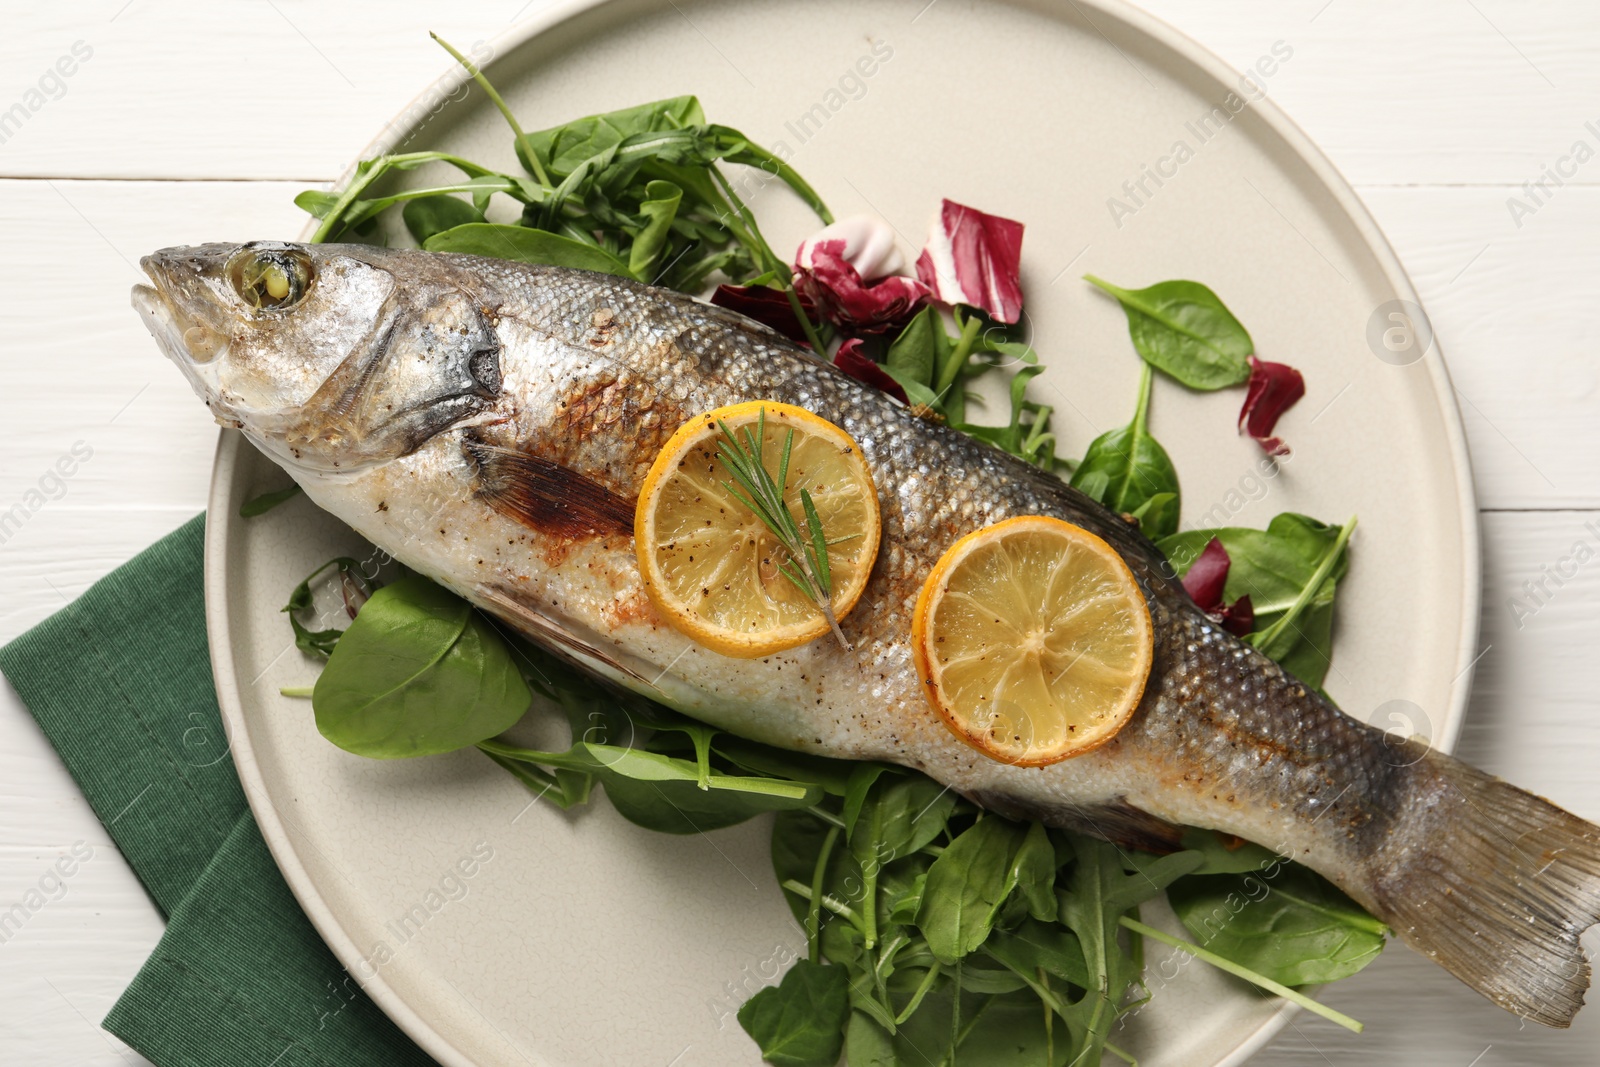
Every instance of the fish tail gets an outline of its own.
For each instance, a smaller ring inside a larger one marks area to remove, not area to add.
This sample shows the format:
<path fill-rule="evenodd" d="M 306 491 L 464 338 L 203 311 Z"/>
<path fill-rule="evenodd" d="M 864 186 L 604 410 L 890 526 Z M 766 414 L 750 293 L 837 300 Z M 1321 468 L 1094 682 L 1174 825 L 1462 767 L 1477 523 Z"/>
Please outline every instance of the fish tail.
<path fill-rule="evenodd" d="M 1488 999 L 1518 1015 L 1551 1027 L 1566 1028 L 1582 1005 L 1591 970 L 1579 941 L 1584 930 L 1600 921 L 1600 828 L 1540 798 L 1413 740 L 1402 750 L 1414 756 L 1409 814 L 1396 825 L 1372 863 L 1375 913 L 1412 947 L 1430 957 Z"/>

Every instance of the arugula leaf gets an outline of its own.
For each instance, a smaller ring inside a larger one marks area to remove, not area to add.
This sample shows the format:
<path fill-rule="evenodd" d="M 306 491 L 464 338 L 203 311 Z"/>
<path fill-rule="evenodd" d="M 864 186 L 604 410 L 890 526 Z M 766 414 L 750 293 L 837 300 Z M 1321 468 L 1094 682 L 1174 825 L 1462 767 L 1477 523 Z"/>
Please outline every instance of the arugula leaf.
<path fill-rule="evenodd" d="M 408 575 L 374 592 L 335 646 L 315 686 L 312 700 L 319 732 L 346 751 L 374 758 L 399 758 L 447 752 L 467 747 L 510 728 L 529 707 L 532 695 L 508 649 L 491 625 L 462 599 L 418 575 Z"/>
<path fill-rule="evenodd" d="M 856 764 L 852 761 L 819 756 L 775 748 L 728 734 L 718 733 L 713 742 L 714 752 L 745 771 L 766 776 L 813 783 L 829 794 L 837 796 L 844 795 L 849 777 Z"/>
<path fill-rule="evenodd" d="M 1167 891 L 1174 911 L 1199 944 L 1272 980 L 1291 986 L 1323 983 L 1354 975 L 1375 959 L 1384 948 L 1389 929 L 1314 872 L 1282 861 L 1267 871 L 1193 876 L 1178 880 Z"/>
<path fill-rule="evenodd" d="M 834 1067 L 841 1053 L 849 1010 L 847 973 L 843 967 L 816 964 L 806 959 L 797 959 L 778 985 L 763 988 L 746 1001 L 736 1014 L 740 1025 L 760 1047 L 763 1060 L 778 1067 Z"/>
<path fill-rule="evenodd" d="M 811 902 L 808 898 L 790 890 L 786 886 L 791 882 L 810 887 L 813 881 L 816 865 L 823 852 L 832 827 L 812 813 L 801 810 L 779 811 L 775 817 L 770 842 L 770 852 L 774 873 L 795 918 L 803 927 L 807 924 Z M 846 853 L 836 849 L 830 852 L 830 868 L 826 882 L 831 884 Z"/>
<path fill-rule="evenodd" d="M 324 219 L 340 202 L 340 196 L 333 192 L 309 189 L 300 192 L 292 199 L 295 205 L 318 219 Z"/>
<path fill-rule="evenodd" d="M 254 517 L 267 512 L 303 492 L 302 488 L 297 482 L 281 490 L 265 492 L 243 503 L 238 510 L 239 516 L 243 518 Z"/>
<path fill-rule="evenodd" d="M 1120 946 L 1117 935 L 1120 917 L 1144 901 L 1156 897 L 1174 881 L 1197 867 L 1201 859 L 1196 853 L 1182 852 L 1161 858 L 1130 875 L 1123 873 L 1119 848 L 1099 840 L 1083 839 L 1078 847 L 1076 866 L 1064 891 L 1059 894 L 1060 921 L 1078 936 L 1092 982 L 1078 1000 L 1064 1003 L 1060 1014 L 1082 1049 L 1083 1062 L 1096 1063 L 1118 1011 L 1121 993 L 1139 976 L 1139 968 L 1134 958 Z"/>
<path fill-rule="evenodd" d="M 620 814 L 639 825 L 661 832 L 683 834 L 703 832 L 736 824 L 763 812 L 810 807 L 822 798 L 822 789 L 809 783 L 711 773 L 698 761 L 679 758 L 646 748 L 579 741 L 565 752 L 530 750 L 486 739 L 479 746 L 488 754 L 537 766 L 558 768 L 593 776 L 605 786 L 609 799 Z"/>
<path fill-rule="evenodd" d="M 1178 477 L 1169 456 L 1147 429 L 1152 377 L 1148 364 L 1142 369 L 1136 410 L 1130 425 L 1104 433 L 1093 441 L 1072 475 L 1071 484 L 1116 513 L 1138 515 L 1145 534 L 1153 540 L 1176 533 L 1180 496 Z"/>
<path fill-rule="evenodd" d="M 1043 372 L 1043 366 L 1028 366 L 1013 374 L 1009 388 L 1011 416 L 1006 426 L 992 427 L 961 422 L 953 423 L 956 427 L 969 435 L 988 442 L 1030 463 L 1048 470 L 1054 466 L 1054 434 L 1045 432 L 1053 407 L 1025 399 L 1028 381 Z"/>
<path fill-rule="evenodd" d="M 928 1063 L 962 1067 L 1013 1067 L 1049 1064 L 1053 1067 L 1097 1065 L 1097 1058 L 1079 1055 L 1060 1026 L 1046 1023 L 1052 1017 L 1042 1011 L 1038 997 L 1024 987 L 1014 991 L 994 994 L 954 993 L 946 988 L 928 995 L 920 1009 L 898 1030 L 893 1039 L 899 1064 L 909 1067 L 927 1067 Z"/>
<path fill-rule="evenodd" d="M 382 203 L 368 201 L 357 208 L 362 193 L 391 171 L 408 171 L 432 162 L 443 162 L 461 171 L 470 179 L 490 177 L 510 191 L 514 190 L 526 197 L 536 195 L 539 187 L 508 175 L 504 175 L 448 153 L 433 150 L 382 156 L 358 162 L 351 180 L 339 194 L 318 190 L 305 190 L 294 198 L 295 204 L 322 221 L 309 241 L 317 243 L 337 238 L 355 222 L 371 222 L 377 213 L 407 197 L 431 195 L 444 191 L 440 189 L 417 191 L 386 198 Z"/>
<path fill-rule="evenodd" d="M 1056 922 L 1053 914 L 1048 921 L 1032 919 L 1022 924 L 1014 931 L 997 930 L 983 943 L 982 950 L 1028 983 L 1036 982 L 1040 971 L 1083 989 L 1093 988 L 1099 978 L 1090 974 L 1081 941 L 1072 931 Z"/>
<path fill-rule="evenodd" d="M 312 609 L 314 605 L 311 583 L 331 568 L 337 568 L 346 611 L 353 618 L 360 605 L 353 598 L 358 597 L 363 600 L 378 588 L 378 583 L 364 575 L 361 562 L 349 557 L 336 557 L 315 570 L 294 587 L 286 604 L 281 610 L 289 615 L 296 646 L 304 653 L 325 658 L 329 656 L 345 632 L 337 627 L 312 632 L 298 620 L 298 614 Z"/>
<path fill-rule="evenodd" d="M 1293 512 L 1276 515 L 1265 531 L 1237 527 L 1184 531 L 1156 542 L 1182 576 L 1213 536 L 1221 540 L 1232 561 L 1223 593 L 1229 602 L 1247 594 L 1251 597 L 1257 631 L 1250 636 L 1255 641 L 1285 618 L 1293 622 L 1277 632 L 1270 645 L 1258 646 L 1301 681 L 1320 690 L 1330 663 L 1332 622 L 1336 587 L 1348 569 L 1345 530 Z M 1312 589 L 1309 584 L 1329 555 L 1333 555 L 1320 582 Z M 1299 603 L 1301 608 L 1291 620 L 1290 613 Z"/>
<path fill-rule="evenodd" d="M 879 912 L 878 883 L 884 867 L 932 842 L 943 831 L 957 796 L 925 776 L 894 773 L 879 775 L 871 765 L 863 765 L 867 771 L 852 780 L 856 788 L 846 795 L 844 816 L 850 851 L 862 874 L 864 948 L 871 949 L 877 945 Z"/>
<path fill-rule="evenodd" d="M 817 797 L 803 790 L 797 795 L 776 794 L 763 790 L 737 787 L 774 781 L 765 777 L 746 780 L 723 777 L 714 778 L 715 787 L 703 791 L 694 782 L 682 779 L 663 781 L 635 778 L 607 767 L 595 770 L 613 807 L 625 818 L 639 826 L 660 832 L 679 834 L 701 833 L 734 825 L 769 811 L 808 807 Z"/>
<path fill-rule="evenodd" d="M 1200 854 L 1200 864 L 1192 874 L 1196 875 L 1252 873 L 1284 861 L 1267 848 L 1213 831 L 1190 828 L 1185 831 L 1181 840 L 1183 850 Z M 1133 853 L 1128 856 L 1132 868 L 1143 869 L 1160 858 L 1151 854 Z"/>
<path fill-rule="evenodd" d="M 884 353 L 883 369 L 904 390 L 909 403 L 931 415 L 940 416 L 957 429 L 1049 471 L 1055 465 L 1054 434 L 1047 431 L 1052 407 L 1026 399 L 1027 384 L 1043 371 L 1030 345 L 1012 339 L 1006 328 L 992 324 L 985 329 L 985 319 L 971 308 L 955 312 L 962 333 L 953 339 L 947 334 L 940 310 L 930 305 L 912 317 Z M 984 372 L 1021 363 L 1021 369 L 1009 373 L 1010 420 L 1005 425 L 991 426 L 966 422 L 966 381 Z"/>
<path fill-rule="evenodd" d="M 519 145 L 519 159 L 524 151 L 536 154 L 549 174 L 558 178 L 568 176 L 586 161 L 618 145 L 627 138 L 638 134 L 705 125 L 705 116 L 697 98 L 690 94 L 588 116 L 544 130 L 527 133 Z"/>
<path fill-rule="evenodd" d="M 1248 357 L 1255 351 L 1250 335 L 1210 288 L 1199 283 L 1185 280 L 1165 281 L 1141 290 L 1126 290 L 1087 274 L 1086 280 L 1118 299 L 1125 311 L 1133 343 L 1144 360 L 1191 388 L 1209 391 L 1247 381 L 1250 371 Z"/>

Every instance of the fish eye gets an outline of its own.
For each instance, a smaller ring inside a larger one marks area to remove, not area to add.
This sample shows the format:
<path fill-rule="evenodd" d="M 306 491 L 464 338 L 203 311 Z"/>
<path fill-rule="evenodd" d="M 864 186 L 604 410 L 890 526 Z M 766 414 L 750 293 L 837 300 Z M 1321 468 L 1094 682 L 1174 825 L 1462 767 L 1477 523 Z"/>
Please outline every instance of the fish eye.
<path fill-rule="evenodd" d="M 227 264 L 227 278 L 238 296 L 252 308 L 273 311 L 285 310 L 300 302 L 312 284 L 314 273 L 312 261 L 304 251 L 296 248 L 268 248 L 247 246 L 234 254 Z"/>

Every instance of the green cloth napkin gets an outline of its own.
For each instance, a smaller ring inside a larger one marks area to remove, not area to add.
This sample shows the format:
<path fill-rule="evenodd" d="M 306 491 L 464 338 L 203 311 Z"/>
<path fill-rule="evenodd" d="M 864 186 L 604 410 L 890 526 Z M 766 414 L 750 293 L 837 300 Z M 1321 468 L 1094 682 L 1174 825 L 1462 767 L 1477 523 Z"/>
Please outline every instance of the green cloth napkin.
<path fill-rule="evenodd" d="M 202 569 L 204 518 L 200 515 L 94 585 L 82 598 L 0 650 L 0 667 L 55 746 L 96 813 L 169 922 L 155 951 L 104 1021 L 105 1027 L 159 1067 L 339 1067 L 428 1065 L 434 1063 L 377 1009 L 319 938 L 277 870 L 246 803 L 228 751 L 213 688 L 205 631 Z"/>

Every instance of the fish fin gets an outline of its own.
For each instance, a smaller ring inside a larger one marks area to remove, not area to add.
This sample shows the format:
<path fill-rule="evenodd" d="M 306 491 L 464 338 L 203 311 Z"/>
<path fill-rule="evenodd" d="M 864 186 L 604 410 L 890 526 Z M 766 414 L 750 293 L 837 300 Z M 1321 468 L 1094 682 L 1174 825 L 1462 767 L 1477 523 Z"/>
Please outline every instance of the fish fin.
<path fill-rule="evenodd" d="M 632 532 L 636 505 L 578 472 L 526 452 L 468 439 L 463 446 L 478 469 L 478 495 L 498 512 L 538 532 L 569 538 Z"/>
<path fill-rule="evenodd" d="M 654 684 L 612 655 L 562 623 L 516 597 L 494 586 L 482 585 L 475 590 L 484 607 L 536 643 L 581 669 L 592 671 L 593 664 L 584 660 L 597 662 L 653 690 Z"/>
<path fill-rule="evenodd" d="M 1565 1029 L 1582 1005 L 1591 972 L 1579 940 L 1585 930 L 1600 920 L 1600 828 L 1540 798 L 1414 740 L 1406 751 L 1418 754 L 1410 807 L 1422 813 L 1381 847 L 1374 860 L 1374 914 L 1392 927 L 1398 936 L 1499 1006 L 1544 1025 Z"/>
<path fill-rule="evenodd" d="M 1102 804 L 1088 805 L 1053 805 L 1043 808 L 1036 802 L 996 792 L 979 791 L 967 795 L 974 803 L 1009 818 L 1021 820 L 1040 820 L 1051 826 L 1102 839 L 1118 845 L 1143 851 L 1164 854 L 1180 851 L 1184 829 L 1150 814 L 1120 798 Z"/>

